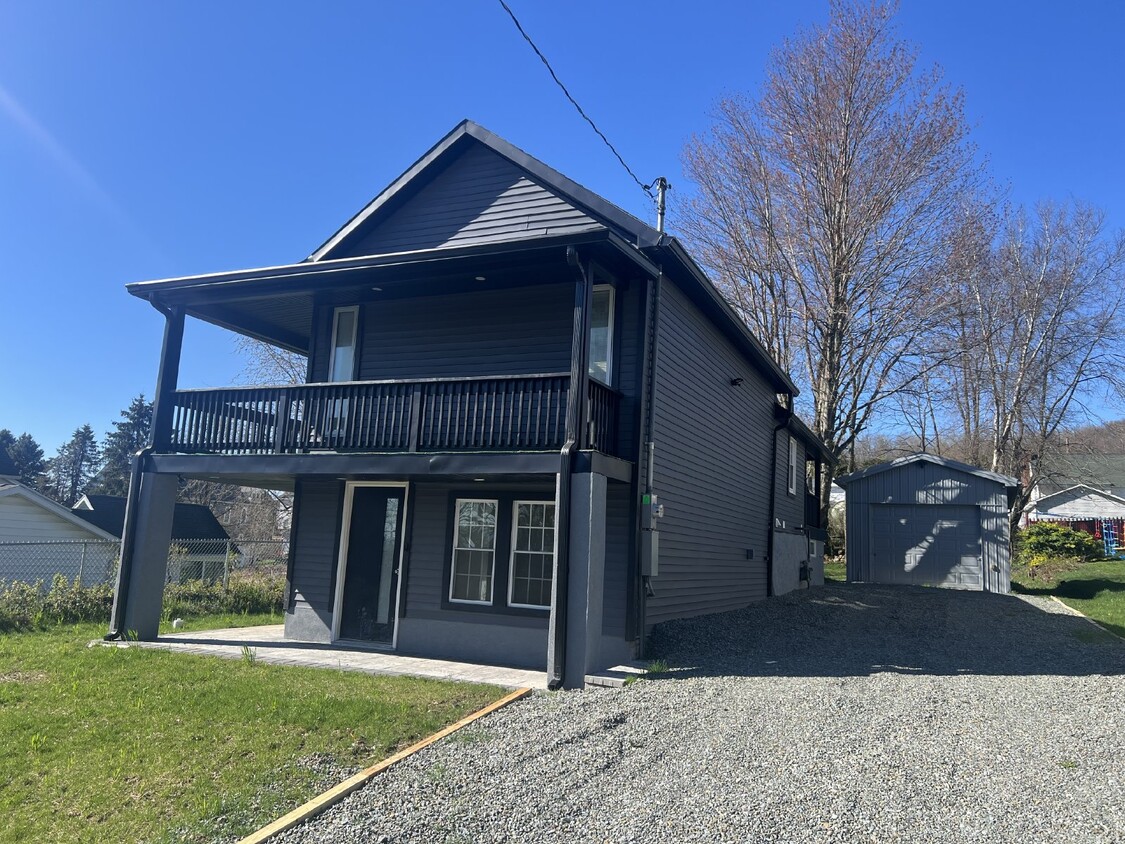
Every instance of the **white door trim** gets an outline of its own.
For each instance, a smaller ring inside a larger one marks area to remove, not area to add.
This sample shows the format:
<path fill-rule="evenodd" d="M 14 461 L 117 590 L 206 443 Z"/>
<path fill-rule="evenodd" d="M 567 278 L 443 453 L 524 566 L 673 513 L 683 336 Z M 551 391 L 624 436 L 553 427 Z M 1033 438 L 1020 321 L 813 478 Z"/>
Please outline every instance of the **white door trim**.
<path fill-rule="evenodd" d="M 385 487 L 400 488 L 404 490 L 403 504 L 399 516 L 399 534 L 405 534 L 407 522 L 406 516 L 410 502 L 410 484 L 406 482 L 372 481 L 347 481 L 345 487 L 336 579 L 331 637 L 333 642 L 338 640 L 339 636 L 351 521 L 354 496 L 354 490 L 358 487 Z M 403 567 L 407 542 L 406 535 L 399 535 L 399 557 L 396 563 L 398 574 L 392 610 L 393 614 L 393 630 L 390 648 L 395 649 L 397 645 L 399 610 L 403 579 L 405 574 Z"/>

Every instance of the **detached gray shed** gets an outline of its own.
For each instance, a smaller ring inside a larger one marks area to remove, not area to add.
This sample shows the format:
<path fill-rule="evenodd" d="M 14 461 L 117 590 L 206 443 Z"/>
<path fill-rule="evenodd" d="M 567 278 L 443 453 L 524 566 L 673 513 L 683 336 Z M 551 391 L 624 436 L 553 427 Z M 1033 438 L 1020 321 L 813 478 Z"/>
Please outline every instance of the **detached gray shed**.
<path fill-rule="evenodd" d="M 846 543 L 847 577 L 849 581 L 925 585 L 1006 593 L 1010 592 L 1010 552 L 1008 522 L 1009 491 L 1018 485 L 1015 479 L 921 452 L 838 478 L 836 482 L 846 489 Z"/>

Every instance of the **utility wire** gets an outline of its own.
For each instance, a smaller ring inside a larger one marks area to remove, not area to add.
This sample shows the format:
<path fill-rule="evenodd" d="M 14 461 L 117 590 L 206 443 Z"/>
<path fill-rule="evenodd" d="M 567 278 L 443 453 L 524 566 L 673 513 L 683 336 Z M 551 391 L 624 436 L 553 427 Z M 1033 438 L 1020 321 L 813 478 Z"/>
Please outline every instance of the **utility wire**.
<path fill-rule="evenodd" d="M 524 29 L 514 13 L 505 0 L 499 0 L 500 4 L 510 17 L 520 33 L 546 67 L 552 78 L 581 116 L 592 128 L 610 150 L 637 185 L 651 198 L 655 198 L 652 189 L 654 183 L 647 185 L 640 180 L 606 136 L 586 113 L 559 78 L 547 59 Z"/>

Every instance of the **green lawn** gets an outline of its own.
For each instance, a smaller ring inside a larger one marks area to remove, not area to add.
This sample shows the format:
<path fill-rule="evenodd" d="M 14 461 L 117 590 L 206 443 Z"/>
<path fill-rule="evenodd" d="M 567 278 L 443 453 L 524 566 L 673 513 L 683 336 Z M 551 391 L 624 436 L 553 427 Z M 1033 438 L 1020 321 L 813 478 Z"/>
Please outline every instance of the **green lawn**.
<path fill-rule="evenodd" d="M 344 777 L 341 770 L 362 768 L 505 694 L 496 687 L 277 666 L 156 651 L 86 646 L 104 633 L 104 624 L 65 625 L 48 632 L 0 634 L 0 842 L 228 841 L 254 830 Z M 227 617 L 202 621 L 209 628 L 237 619 Z"/>
<path fill-rule="evenodd" d="M 1054 595 L 1070 606 L 1082 612 L 1116 634 L 1125 637 L 1125 561 L 1116 560 L 1085 563 L 1076 569 L 1064 572 L 1047 581 L 1028 577 L 1026 568 L 1013 568 L 1012 579 L 1013 590 L 1024 594 L 1045 595 Z"/>
<path fill-rule="evenodd" d="M 826 562 L 824 568 L 824 576 L 826 581 L 846 582 L 846 564 L 843 557 L 836 558 L 838 562 Z"/>
<path fill-rule="evenodd" d="M 239 613 L 215 614 L 194 617 L 189 616 L 182 619 L 183 625 L 175 631 L 170 620 L 161 621 L 159 635 L 183 632 L 217 629 L 280 624 L 284 623 L 284 615 L 280 613 L 259 613 L 255 614 Z"/>

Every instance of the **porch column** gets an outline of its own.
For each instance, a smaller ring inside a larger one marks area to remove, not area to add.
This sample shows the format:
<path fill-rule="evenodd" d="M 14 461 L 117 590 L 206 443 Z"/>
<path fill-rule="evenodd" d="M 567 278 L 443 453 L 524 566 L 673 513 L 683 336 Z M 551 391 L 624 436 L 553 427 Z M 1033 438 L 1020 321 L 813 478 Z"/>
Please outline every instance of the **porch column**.
<path fill-rule="evenodd" d="M 127 636 L 135 635 L 142 640 L 151 640 L 157 637 L 161 614 L 174 511 L 178 487 L 178 476 L 142 471 L 136 495 L 129 498 L 127 505 L 126 524 L 131 520 L 129 510 L 136 508 L 131 549 L 126 549 L 127 536 L 123 536 L 121 553 L 122 569 L 129 568 L 127 581 L 123 582 L 120 572 L 114 602 L 113 617 L 120 620 L 120 630 Z M 124 603 L 121 607 L 124 586 Z"/>
<path fill-rule="evenodd" d="M 567 586 L 566 653 L 565 658 L 564 689 L 583 689 L 586 674 L 600 668 L 605 555 L 606 476 L 595 473 L 573 474 L 570 494 L 571 516 L 569 528 L 569 568 Z"/>
<path fill-rule="evenodd" d="M 177 389 L 178 377 L 184 329 L 184 309 L 178 306 L 166 309 L 159 308 L 166 318 L 160 362 L 155 391 L 150 441 L 157 452 L 166 451 L 171 441 L 173 409 L 174 405 L 172 393 Z"/>

